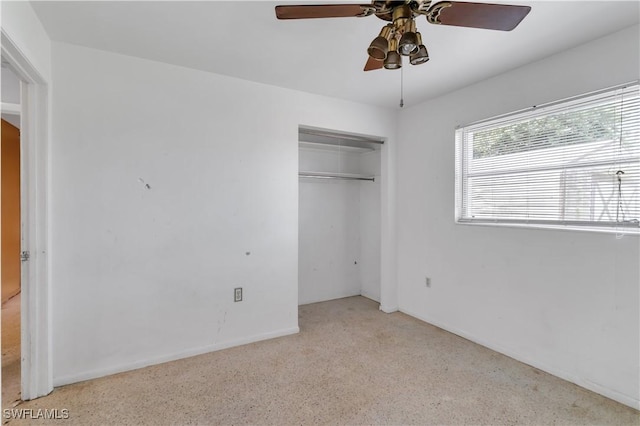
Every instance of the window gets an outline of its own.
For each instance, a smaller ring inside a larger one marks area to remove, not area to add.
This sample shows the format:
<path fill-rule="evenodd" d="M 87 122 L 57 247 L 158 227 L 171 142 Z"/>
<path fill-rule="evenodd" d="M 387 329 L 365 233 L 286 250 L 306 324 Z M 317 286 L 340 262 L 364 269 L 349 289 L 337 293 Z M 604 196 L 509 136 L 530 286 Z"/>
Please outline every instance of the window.
<path fill-rule="evenodd" d="M 460 223 L 493 224 L 597 230 L 638 233 L 640 214 L 640 99 L 638 83 L 606 90 L 575 98 L 537 107 L 462 127 L 456 130 L 456 221 Z"/>

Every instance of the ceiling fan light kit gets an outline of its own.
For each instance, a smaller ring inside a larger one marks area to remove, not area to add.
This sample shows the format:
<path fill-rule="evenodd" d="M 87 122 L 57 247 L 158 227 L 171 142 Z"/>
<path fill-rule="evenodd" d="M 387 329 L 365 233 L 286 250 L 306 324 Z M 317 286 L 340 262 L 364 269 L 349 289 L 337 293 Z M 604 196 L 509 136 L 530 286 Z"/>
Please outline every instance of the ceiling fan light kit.
<path fill-rule="evenodd" d="M 413 65 L 418 65 L 427 62 L 429 58 L 428 52 L 426 48 L 422 43 L 421 36 L 419 32 L 417 33 L 418 43 L 419 47 L 416 53 L 410 55 L 410 63 Z"/>
<path fill-rule="evenodd" d="M 383 65 L 385 69 L 400 69 L 402 66 L 402 59 L 400 55 L 397 50 L 398 42 L 396 38 L 390 39 L 389 50 L 385 59 L 384 60 Z"/>
<path fill-rule="evenodd" d="M 416 26 L 415 19 L 423 14 L 430 24 L 508 31 L 513 30 L 532 9 L 528 6 L 450 1 L 444 1 L 433 4 L 431 0 L 373 0 L 371 4 L 280 5 L 275 8 L 277 19 L 299 19 L 345 17 L 363 17 L 374 15 L 382 20 L 391 22 L 382 28 L 379 35 L 372 41 L 367 50 L 369 58 L 363 70 L 368 71 L 382 68 L 389 69 L 399 69 L 402 65 L 402 56 L 409 56 L 410 65 L 423 64 L 429 60 L 429 55 Z"/>
<path fill-rule="evenodd" d="M 416 25 L 414 20 L 410 19 L 404 26 L 404 31 L 400 37 L 399 46 L 399 53 L 404 56 L 409 56 L 416 53 L 419 48 L 416 32 Z"/>
<path fill-rule="evenodd" d="M 370 57 L 380 61 L 385 59 L 387 55 L 389 49 L 389 45 L 393 30 L 391 25 L 387 25 L 383 27 L 378 37 L 375 38 L 371 43 L 367 51 Z"/>

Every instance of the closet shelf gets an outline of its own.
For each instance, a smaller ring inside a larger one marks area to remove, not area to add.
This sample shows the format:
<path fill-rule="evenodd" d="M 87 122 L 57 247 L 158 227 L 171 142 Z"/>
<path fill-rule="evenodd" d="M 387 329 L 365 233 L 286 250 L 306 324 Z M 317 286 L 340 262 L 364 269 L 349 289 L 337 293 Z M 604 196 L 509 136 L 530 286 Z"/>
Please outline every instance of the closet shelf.
<path fill-rule="evenodd" d="M 376 151 L 375 147 L 361 146 L 353 146 L 315 142 L 299 141 L 299 148 L 303 149 L 307 149 L 327 151 L 333 151 L 349 153 L 362 153 Z"/>
<path fill-rule="evenodd" d="M 355 180 L 365 181 L 369 181 L 374 182 L 376 177 L 366 175 L 343 173 L 338 173 L 316 172 L 299 171 L 299 177 L 302 178 L 329 179 Z"/>

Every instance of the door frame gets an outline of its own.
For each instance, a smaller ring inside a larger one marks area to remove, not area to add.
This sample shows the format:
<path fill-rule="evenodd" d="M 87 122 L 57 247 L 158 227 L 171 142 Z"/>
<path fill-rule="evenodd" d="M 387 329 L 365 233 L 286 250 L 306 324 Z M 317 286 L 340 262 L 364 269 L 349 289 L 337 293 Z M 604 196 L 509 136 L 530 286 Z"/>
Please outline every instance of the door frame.
<path fill-rule="evenodd" d="M 49 218 L 48 195 L 50 191 L 49 182 L 49 85 L 28 58 L 2 29 L 1 36 L 1 53 L 21 81 L 20 139 L 21 219 L 21 251 L 29 251 L 30 259 L 22 263 L 21 272 L 21 399 L 28 400 L 46 395 L 53 390 L 52 345 L 51 324 L 49 261 Z"/>

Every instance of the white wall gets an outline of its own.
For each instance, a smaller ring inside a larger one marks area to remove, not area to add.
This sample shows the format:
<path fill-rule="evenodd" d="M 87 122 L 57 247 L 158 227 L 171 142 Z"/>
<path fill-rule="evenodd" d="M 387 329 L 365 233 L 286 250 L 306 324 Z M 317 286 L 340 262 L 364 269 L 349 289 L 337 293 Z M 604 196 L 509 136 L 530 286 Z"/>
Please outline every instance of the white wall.
<path fill-rule="evenodd" d="M 376 182 L 320 179 L 300 179 L 299 188 L 299 304 L 305 304 L 362 294 L 376 301 L 380 301 L 380 234 L 381 230 L 380 215 L 380 151 L 365 152 L 333 149 L 310 149 L 301 147 L 299 158 L 300 171 L 350 173 L 377 177 Z"/>
<path fill-rule="evenodd" d="M 299 305 L 357 295 L 361 293 L 359 256 L 360 220 L 359 213 L 360 199 L 359 182 L 354 181 L 315 179 L 299 179 L 299 234 L 298 261 Z M 336 149 L 310 149 L 301 147 L 299 151 L 299 170 L 315 172 L 359 173 L 358 154 L 340 151 Z"/>
<path fill-rule="evenodd" d="M 355 182 L 320 180 L 302 179 L 300 183 L 299 236 L 299 304 L 306 304 L 352 296 L 361 294 L 359 255 L 359 203 L 359 183 Z"/>
<path fill-rule="evenodd" d="M 3 103 L 20 104 L 20 80 L 12 70 L 11 68 L 7 67 L 3 67 L 1 71 L 1 99 Z"/>
<path fill-rule="evenodd" d="M 54 42 L 53 59 L 54 90 L 53 94 L 52 247 L 55 253 L 53 272 L 54 378 L 57 385 L 246 342 L 297 331 L 298 171 L 298 126 L 302 124 L 357 133 L 376 134 L 394 139 L 395 117 L 386 110 L 273 87 L 174 66 Z M 233 287 L 244 287 L 244 302 L 233 303 Z"/>
<path fill-rule="evenodd" d="M 399 118 L 398 175 L 398 261 L 400 310 L 634 407 L 639 407 L 639 334 L 640 245 L 637 235 L 617 239 L 613 234 L 454 225 L 454 130 L 456 126 L 492 116 L 634 80 L 639 78 L 639 30 L 636 26 L 403 111 Z M 425 276 L 432 277 L 432 288 L 425 288 Z"/>
<path fill-rule="evenodd" d="M 1 88 L 0 90 L 2 103 L 20 104 L 20 80 L 10 67 L 2 67 L 0 76 L 1 84 Z M 19 112 L 12 112 L 8 113 L 4 111 L 1 116 L 2 119 L 8 122 L 18 129 L 20 128 L 20 116 Z"/>

